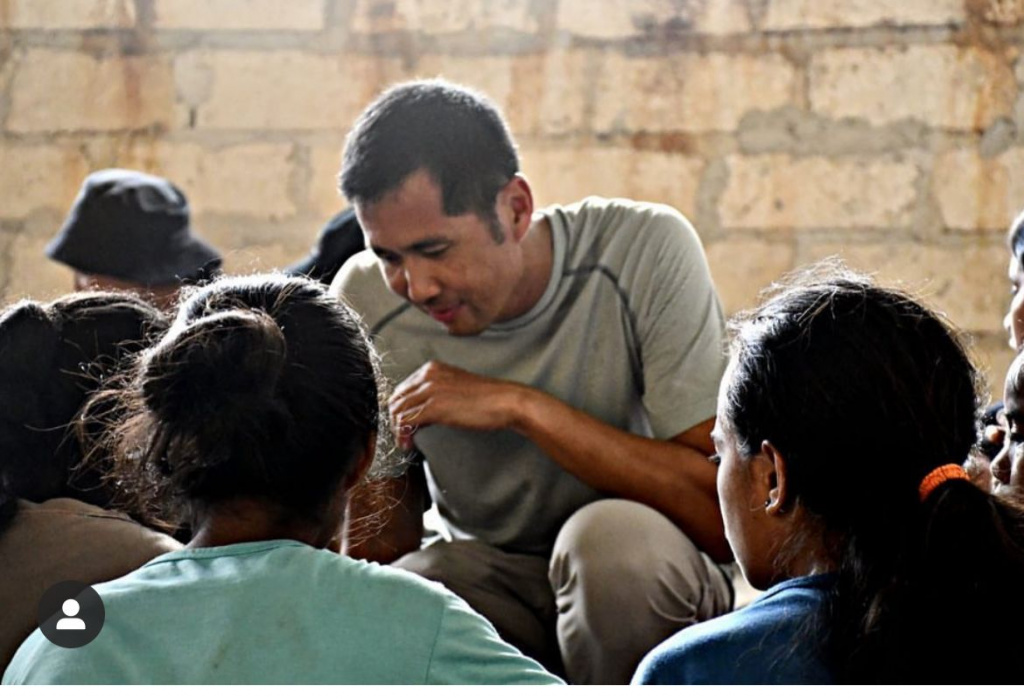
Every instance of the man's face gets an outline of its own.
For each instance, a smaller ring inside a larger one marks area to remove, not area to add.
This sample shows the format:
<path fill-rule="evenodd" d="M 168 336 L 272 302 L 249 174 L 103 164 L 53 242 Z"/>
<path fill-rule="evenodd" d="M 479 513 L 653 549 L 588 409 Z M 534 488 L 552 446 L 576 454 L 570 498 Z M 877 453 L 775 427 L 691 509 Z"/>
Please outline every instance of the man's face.
<path fill-rule="evenodd" d="M 496 206 L 505 240 L 496 242 L 489 224 L 474 213 L 455 216 L 444 215 L 440 189 L 426 171 L 420 170 L 409 176 L 400 186 L 377 202 L 366 206 L 356 204 L 356 210 L 365 234 L 367 245 L 378 257 L 384 277 L 390 289 L 445 326 L 451 335 L 476 335 L 494 323 L 509 320 L 519 314 L 517 287 L 522 274 L 523 263 L 520 245 L 507 222 L 500 220 L 503 213 L 502 193 Z"/>
<path fill-rule="evenodd" d="M 74 275 L 73 287 L 75 291 L 110 291 L 114 292 L 125 291 L 134 292 L 147 301 L 166 311 L 173 309 L 176 304 L 181 287 L 177 285 L 155 286 L 148 286 L 135 282 L 107 276 L 88 274 L 75 270 Z"/>
<path fill-rule="evenodd" d="M 991 463 L 992 481 L 992 491 L 998 494 L 1011 493 L 1019 497 L 1024 496 L 1024 396 L 1019 389 L 1019 377 L 1024 366 L 1024 356 L 1018 356 L 1011 366 L 1004 386 L 1003 411 L 1000 419 L 1005 435 L 1002 449 Z"/>

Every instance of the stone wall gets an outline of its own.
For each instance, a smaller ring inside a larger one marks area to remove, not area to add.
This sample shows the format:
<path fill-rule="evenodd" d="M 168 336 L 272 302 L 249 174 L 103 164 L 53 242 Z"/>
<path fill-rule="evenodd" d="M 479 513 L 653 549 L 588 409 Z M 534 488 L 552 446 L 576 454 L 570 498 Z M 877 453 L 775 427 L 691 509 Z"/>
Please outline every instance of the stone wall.
<path fill-rule="evenodd" d="M 70 287 L 70 273 L 43 258 L 42 247 L 55 231 L 87 171 L 115 165 L 167 175 L 190 193 L 198 229 L 226 252 L 229 271 L 251 271 L 287 264 L 304 255 L 321 223 L 343 205 L 334 187 L 342 140 L 355 115 L 381 88 L 396 80 L 439 74 L 484 89 L 505 109 L 522 150 L 523 164 L 541 203 L 573 200 L 589 193 L 668 201 L 692 218 L 701 233 L 724 301 L 730 312 L 751 304 L 760 288 L 795 266 L 837 253 L 859 268 L 915 288 L 976 336 L 979 356 L 998 380 L 1010 359 L 1000 321 L 1009 297 L 1002 235 L 1024 200 L 1024 0 L 0 0 L 0 295 L 48 297 Z"/>

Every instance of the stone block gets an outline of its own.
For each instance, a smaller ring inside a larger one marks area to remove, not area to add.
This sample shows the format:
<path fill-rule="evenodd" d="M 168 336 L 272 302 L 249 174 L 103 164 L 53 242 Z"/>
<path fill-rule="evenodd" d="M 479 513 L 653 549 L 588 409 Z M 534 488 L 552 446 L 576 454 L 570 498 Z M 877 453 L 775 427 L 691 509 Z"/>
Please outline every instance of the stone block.
<path fill-rule="evenodd" d="M 24 217 L 38 209 L 45 208 L 54 209 L 63 215 L 70 207 L 88 171 L 88 166 L 81 152 L 73 146 L 43 145 L 35 146 L 7 144 L 0 144 L 0 218 L 10 219 Z"/>
<path fill-rule="evenodd" d="M 594 127 L 597 132 L 685 131 L 689 132 L 734 131 L 744 115 L 755 110 L 768 111 L 786 106 L 794 100 L 798 82 L 795 67 L 779 54 L 752 55 L 715 53 L 706 55 L 676 54 L 666 57 L 632 57 L 619 54 L 609 55 L 597 82 Z"/>
<path fill-rule="evenodd" d="M 973 4 L 979 16 L 986 22 L 997 25 L 1006 26 L 1012 26 L 1024 22 L 1024 0 L 976 0 Z"/>
<path fill-rule="evenodd" d="M 204 51 L 190 51 L 180 54 L 175 57 L 173 66 L 176 92 L 180 105 L 184 102 L 185 108 L 189 109 L 202 103 L 209 99 L 212 89 L 214 77 L 213 70 L 207 58 L 208 54 Z"/>
<path fill-rule="evenodd" d="M 302 236 L 296 235 L 294 240 L 289 240 L 274 244 L 259 244 L 231 249 L 225 254 L 225 273 L 239 275 L 270 272 L 283 269 L 302 259 L 308 254 L 318 231 L 313 230 L 308 233 L 308 240 L 304 243 L 300 242 Z"/>
<path fill-rule="evenodd" d="M 979 333 L 973 336 L 973 342 L 970 348 L 972 356 L 979 368 L 987 379 L 988 396 L 985 405 L 1002 400 L 1005 379 L 1011 364 L 1016 356 L 1016 352 L 1009 347 L 1006 335 L 1002 333 Z"/>
<path fill-rule="evenodd" d="M 450 0 L 444 3 L 433 0 L 357 0 L 351 26 L 353 33 L 370 34 L 397 32 L 422 32 L 428 34 L 444 34 L 471 31 L 502 30 L 529 33 L 535 32 L 540 28 L 530 0 Z"/>
<path fill-rule="evenodd" d="M 154 26 L 159 29 L 222 31 L 318 31 L 324 28 L 324 0 L 288 0 L 284 3 L 278 0 L 153 0 Z"/>
<path fill-rule="evenodd" d="M 879 282 L 895 285 L 917 294 L 931 307 L 947 314 L 954 324 L 967 331 L 999 331 L 1008 301 L 1006 274 L 1007 254 L 1001 240 L 989 239 L 961 245 L 928 244 L 906 241 L 889 243 L 823 242 L 798 246 L 797 262 L 800 266 L 835 254 L 856 270 L 877 275 Z"/>
<path fill-rule="evenodd" d="M 309 203 L 314 212 L 325 220 L 348 207 L 348 203 L 340 193 L 338 183 L 338 176 L 340 171 L 342 151 L 342 145 L 339 141 L 338 146 L 322 146 L 311 149 L 310 160 Z"/>
<path fill-rule="evenodd" d="M 346 131 L 365 106 L 384 88 L 401 77 L 400 62 L 395 58 L 360 55 L 321 55 L 290 51 L 217 51 L 203 58 L 201 62 L 212 74 L 209 98 L 198 107 L 196 126 L 200 129 L 325 129 Z"/>
<path fill-rule="evenodd" d="M 784 239 L 768 240 L 745 236 L 731 236 L 704 244 L 713 279 L 726 312 L 729 315 L 755 306 L 762 291 L 793 268 L 795 252 L 792 242 Z"/>
<path fill-rule="evenodd" d="M 1005 151 L 995 159 L 982 159 L 975 150 L 963 149 L 942 154 L 936 158 L 933 180 L 933 193 L 945 223 L 949 228 L 970 230 L 981 229 L 1006 229 L 1024 205 L 1024 148 L 1018 147 Z"/>
<path fill-rule="evenodd" d="M 27 231 L 15 237 L 8 250 L 7 269 L 7 282 L 4 292 L 4 303 L 11 303 L 22 298 L 30 298 L 43 301 L 50 300 L 73 291 L 73 273 L 69 268 L 46 257 L 44 249 L 56 231 L 56 227 Z"/>
<path fill-rule="evenodd" d="M 0 6 L 0 29 L 6 28 L 20 30 L 26 29 L 63 30 L 111 29 L 128 28 L 134 26 L 136 21 L 135 3 L 131 0 L 5 0 Z"/>
<path fill-rule="evenodd" d="M 692 219 L 695 215 L 696 198 L 704 163 L 699 159 L 678 154 L 634 150 L 622 147 L 565 148 L 539 147 L 522 150 L 522 169 L 532 186 L 536 206 L 543 206 L 556 203 L 569 204 L 588 196 L 622 197 L 671 205 Z"/>
<path fill-rule="evenodd" d="M 319 221 L 303 216 L 273 221 L 218 214 L 196 216 L 196 223 L 206 239 L 218 247 L 224 255 L 226 268 L 230 273 L 243 274 L 267 271 L 296 262 L 308 254 L 321 224 Z M 265 256 L 266 250 L 276 250 L 271 259 Z"/>
<path fill-rule="evenodd" d="M 297 207 L 288 195 L 292 168 L 291 156 L 293 148 L 292 144 L 266 143 L 248 144 L 217 149 L 208 149 L 192 143 L 161 142 L 144 146 L 136 144 L 121 154 L 118 166 L 138 169 L 168 178 L 185 191 L 193 211 L 197 215 L 213 213 L 277 219 L 293 215 Z"/>
<path fill-rule="evenodd" d="M 607 40 L 627 39 L 651 35 L 685 32 L 718 35 L 749 32 L 751 27 L 748 14 L 743 3 L 732 0 L 706 0 L 702 2 L 681 3 L 673 0 L 578 0 L 560 0 L 556 22 L 560 31 L 582 37 Z"/>
<path fill-rule="evenodd" d="M 817 157 L 795 159 L 785 155 L 766 155 L 753 157 L 733 156 L 726 160 L 731 175 L 719 204 L 720 220 L 724 228 L 814 228 L 903 227 L 909 225 L 916 196 L 915 186 L 918 170 L 914 165 L 898 157 L 828 159 Z"/>
<path fill-rule="evenodd" d="M 963 0 L 867 0 L 773 0 L 768 5 L 767 12 L 761 28 L 766 31 L 811 29 L 854 28 L 884 25 L 896 27 L 925 26 L 938 26 L 962 23 L 966 19 Z"/>
<path fill-rule="evenodd" d="M 432 54 L 423 57 L 417 65 L 416 77 L 427 78 L 440 77 L 475 88 L 490 97 L 502 111 L 515 134 L 562 135 L 583 129 L 589 83 L 587 71 L 591 55 L 585 51 L 552 52 L 541 55 L 469 57 Z"/>
<path fill-rule="evenodd" d="M 114 57 L 98 58 L 72 52 L 31 49 L 18 58 L 10 91 L 11 104 L 6 128 L 12 132 L 95 131 L 166 127 L 173 119 L 174 85 L 170 61 L 160 56 Z"/>
<path fill-rule="evenodd" d="M 810 100 L 813 111 L 834 119 L 853 118 L 863 119 L 875 126 L 906 119 L 914 119 L 937 128 L 984 131 L 995 119 L 1011 115 L 1017 91 L 1012 69 L 1008 61 L 998 55 L 976 48 L 945 46 L 914 46 L 902 48 L 846 48 L 823 52 L 813 57 L 810 69 Z"/>

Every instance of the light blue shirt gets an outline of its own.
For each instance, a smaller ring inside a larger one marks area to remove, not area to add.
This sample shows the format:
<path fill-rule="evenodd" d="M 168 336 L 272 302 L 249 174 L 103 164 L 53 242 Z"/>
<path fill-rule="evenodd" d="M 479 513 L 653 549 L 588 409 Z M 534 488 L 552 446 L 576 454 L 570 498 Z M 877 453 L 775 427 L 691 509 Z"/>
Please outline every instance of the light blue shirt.
<path fill-rule="evenodd" d="M 18 651 L 3 678 L 3 684 L 185 683 L 192 684 L 549 684 L 561 682 L 499 638 L 492 625 L 440 585 L 396 569 L 358 561 L 294 541 L 277 540 L 180 551 L 161 556 L 126 577 L 96 586 L 107 612 L 100 636 L 83 648 L 65 649 L 52 644 L 37 629 Z"/>

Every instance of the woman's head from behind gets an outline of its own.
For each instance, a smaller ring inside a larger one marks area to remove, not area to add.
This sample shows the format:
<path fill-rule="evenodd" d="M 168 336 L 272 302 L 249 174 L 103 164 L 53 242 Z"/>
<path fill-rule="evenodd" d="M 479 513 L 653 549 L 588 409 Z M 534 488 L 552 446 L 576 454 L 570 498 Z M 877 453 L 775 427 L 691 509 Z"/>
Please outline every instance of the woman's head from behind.
<path fill-rule="evenodd" d="M 108 496 L 99 488 L 97 473 L 73 471 L 82 459 L 81 447 L 68 427 L 90 395 L 114 372 L 127 356 L 145 347 L 151 336 L 167 328 L 167 320 L 159 310 L 135 296 L 123 293 L 95 292 L 68 295 L 50 303 L 23 301 L 9 308 L 0 317 L 0 451 L 3 455 L 2 475 L 8 493 L 36 502 L 64 495 L 106 506 Z"/>
<path fill-rule="evenodd" d="M 891 543 L 902 535 L 919 503 L 918 488 L 923 478 L 938 466 L 963 463 L 975 440 L 976 372 L 957 337 L 941 319 L 904 294 L 875 286 L 863 277 L 829 267 L 799 276 L 735 323 L 732 361 L 721 391 L 716 433 L 723 462 L 718 481 L 730 540 L 753 584 L 763 586 L 797 575 L 835 567 L 849 547 L 873 557 L 870 565 L 886 566 L 885 558 L 897 555 Z"/>
<path fill-rule="evenodd" d="M 118 475 L 138 493 L 155 493 L 166 514 L 197 515 L 241 498 L 263 502 L 289 516 L 316 523 L 336 517 L 340 497 L 372 459 L 380 414 L 380 392 L 376 359 L 361 323 L 349 309 L 328 296 L 320 285 L 301 278 L 271 275 L 225 279 L 196 290 L 182 301 L 177 318 L 166 335 L 141 358 L 129 396 L 129 418 L 120 430 Z"/>

